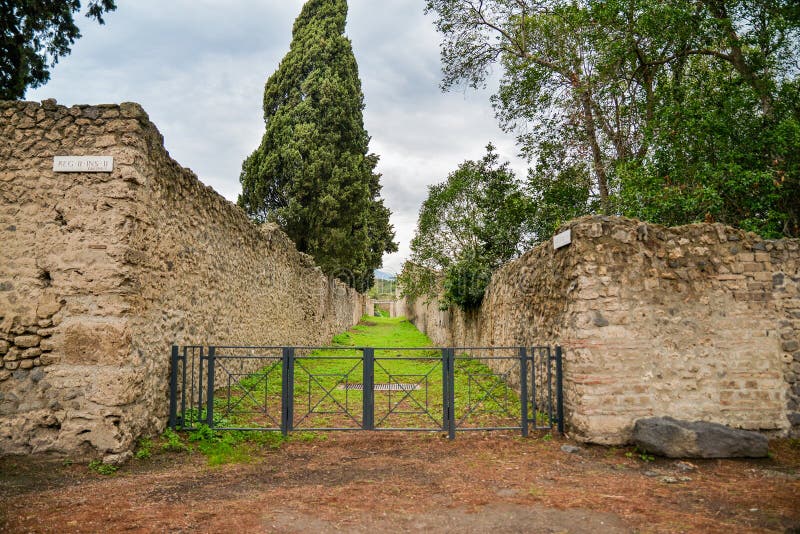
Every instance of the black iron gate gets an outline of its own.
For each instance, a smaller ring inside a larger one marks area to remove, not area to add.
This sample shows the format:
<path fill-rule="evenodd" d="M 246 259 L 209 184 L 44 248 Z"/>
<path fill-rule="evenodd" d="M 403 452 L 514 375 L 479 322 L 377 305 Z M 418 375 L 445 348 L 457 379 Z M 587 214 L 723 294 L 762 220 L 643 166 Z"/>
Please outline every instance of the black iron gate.
<path fill-rule="evenodd" d="M 515 347 L 383 348 L 313 347 L 172 346 L 171 362 L 169 426 L 173 428 L 193 429 L 203 425 L 219 430 L 295 431 L 364 430 L 443 431 L 453 440 L 457 431 L 518 430 L 526 437 L 531 429 L 564 429 L 562 385 L 562 352 L 559 346 Z"/>

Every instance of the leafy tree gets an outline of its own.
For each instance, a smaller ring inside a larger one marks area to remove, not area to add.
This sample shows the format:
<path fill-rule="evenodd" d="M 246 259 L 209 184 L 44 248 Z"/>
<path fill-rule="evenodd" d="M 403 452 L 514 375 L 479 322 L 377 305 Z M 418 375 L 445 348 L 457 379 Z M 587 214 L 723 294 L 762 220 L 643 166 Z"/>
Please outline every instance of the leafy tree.
<path fill-rule="evenodd" d="M 264 99 L 265 132 L 260 146 L 244 163 L 240 179 L 243 190 L 238 202 L 256 221 L 276 221 L 295 242 L 299 250 L 312 255 L 324 272 L 338 277 L 360 291 L 366 291 L 372 285 L 375 268 L 382 266 L 382 253 L 397 251 L 387 209 L 380 198 L 380 175 L 374 172 L 379 157 L 368 153 L 369 138 L 363 124 L 364 101 L 356 62 L 349 39 L 344 34 L 347 11 L 347 0 L 308 0 L 294 24 L 292 43 L 278 70 L 266 81 Z"/>
<path fill-rule="evenodd" d="M 620 191 L 620 209 L 624 214 L 669 225 L 701 220 L 717 221 L 735 225 L 768 237 L 800 234 L 798 226 L 800 159 L 800 107 L 786 93 L 797 90 L 785 84 L 782 94 L 770 99 L 770 115 L 763 114 L 764 101 L 727 68 L 695 57 L 691 62 L 703 62 L 705 66 L 693 68 L 704 75 L 686 77 L 678 88 L 665 81 L 657 94 L 666 93 L 653 122 L 654 149 L 651 156 L 640 162 L 631 162 L 617 170 L 622 184 Z"/>
<path fill-rule="evenodd" d="M 81 9 L 81 0 L 0 0 L 0 100 L 11 100 L 23 98 L 28 87 L 39 87 L 50 79 L 49 68 L 55 66 L 59 58 L 70 53 L 71 46 L 81 35 L 79 29 L 73 20 L 73 14 Z M 92 18 L 103 24 L 103 14 L 116 9 L 115 0 L 91 0 L 88 4 L 87 17 Z"/>
<path fill-rule="evenodd" d="M 671 4 L 673 10 L 681 9 L 688 22 L 660 60 L 648 59 L 653 81 L 647 134 L 651 148 L 643 158 L 621 162 L 615 170 L 620 181 L 619 211 L 625 214 L 671 225 L 710 219 L 734 225 L 768 236 L 800 235 L 798 216 L 800 192 L 798 158 L 800 151 L 800 107 L 797 100 L 800 33 L 800 5 L 780 0 L 754 1 L 709 0 L 694 4 L 676 2 Z M 649 33 L 659 35 L 659 26 L 653 23 Z"/>
<path fill-rule="evenodd" d="M 797 181 L 798 127 L 797 91 L 800 38 L 800 8 L 795 0 L 671 0 L 663 3 L 646 0 L 565 1 L 495 0 L 427 0 L 427 11 L 437 15 L 436 28 L 442 33 L 443 89 L 464 81 L 472 86 L 482 85 L 494 65 L 500 63 L 503 75 L 492 103 L 503 128 L 517 133 L 522 152 L 538 162 L 529 184 L 536 200 L 544 200 L 533 224 L 535 233 L 543 232 L 562 216 L 586 212 L 624 213 L 674 225 L 712 218 L 771 235 L 798 235 Z M 560 209 L 547 199 L 575 202 L 567 209 Z"/>
<path fill-rule="evenodd" d="M 592 187 L 590 170 L 584 162 L 566 163 L 565 148 L 559 144 L 543 144 L 540 149 L 536 167 L 530 169 L 525 191 L 531 204 L 526 225 L 533 242 L 547 241 L 563 223 L 580 216 L 600 211 L 600 202 Z"/>
<path fill-rule="evenodd" d="M 415 235 L 411 244 L 412 255 L 401 276 L 401 283 L 405 294 L 414 297 L 425 295 L 435 297 L 441 280 L 445 290 L 443 305 L 456 304 L 464 308 L 479 306 L 493 270 L 526 249 L 525 222 L 527 217 L 528 203 L 507 162 L 501 165 L 494 147 L 490 144 L 484 157 L 479 161 L 466 161 L 441 184 L 430 186 L 428 196 L 421 209 Z"/>

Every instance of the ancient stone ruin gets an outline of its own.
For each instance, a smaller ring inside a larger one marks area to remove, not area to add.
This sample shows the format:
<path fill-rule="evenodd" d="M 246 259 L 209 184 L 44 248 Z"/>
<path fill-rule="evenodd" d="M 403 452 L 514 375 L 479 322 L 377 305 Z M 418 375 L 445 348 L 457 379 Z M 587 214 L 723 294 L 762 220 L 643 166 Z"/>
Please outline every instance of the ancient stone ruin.
<path fill-rule="evenodd" d="M 629 443 L 635 420 L 645 417 L 662 416 L 714 422 L 740 428 L 781 434 L 800 431 L 800 239 L 768 240 L 719 224 L 699 224 L 670 228 L 622 218 L 586 217 L 569 222 L 562 230 L 571 230 L 571 244 L 557 249 L 550 240 L 504 266 L 493 277 L 480 310 L 468 314 L 455 309 L 440 311 L 436 303 L 419 301 L 407 304 L 408 317 L 437 343 L 453 346 L 560 344 L 564 347 L 564 390 L 568 429 L 576 439 L 611 444 Z"/>
<path fill-rule="evenodd" d="M 244 213 L 171 159 L 155 126 L 138 104 L 65 107 L 48 102 L 0 102 L 0 454 L 48 453 L 74 456 L 112 456 L 129 450 L 139 436 L 161 432 L 167 421 L 169 358 L 171 344 L 322 344 L 370 311 L 367 298 L 328 278 L 275 227 L 253 225 Z M 770 241 L 720 225 L 694 225 L 670 229 L 625 219 L 590 217 L 571 222 L 572 243 L 556 250 L 549 241 L 496 272 L 481 309 L 473 313 L 441 312 L 435 303 L 407 302 L 407 314 L 438 343 L 448 345 L 510 345 L 558 343 L 566 347 L 564 369 L 568 433 L 587 442 L 625 443 L 638 417 L 661 416 L 705 420 L 741 428 L 784 433 L 800 429 L 800 335 L 800 241 Z M 62 156 L 113 157 L 113 167 L 94 172 L 56 172 L 53 159 Z"/>
<path fill-rule="evenodd" d="M 327 342 L 333 334 L 354 325 L 365 311 L 366 299 L 337 281 L 331 281 L 275 227 L 253 225 L 241 210 L 204 185 L 191 172 L 175 163 L 164 149 L 162 137 L 138 104 L 63 107 L 47 102 L 0 102 L 0 409 L 0 453 L 53 453 L 80 456 L 113 455 L 130 449 L 138 436 L 162 431 L 167 419 L 169 354 L 171 344 L 285 343 L 314 344 Z M 113 171 L 96 173 L 54 173 L 54 156 L 113 156 Z"/>

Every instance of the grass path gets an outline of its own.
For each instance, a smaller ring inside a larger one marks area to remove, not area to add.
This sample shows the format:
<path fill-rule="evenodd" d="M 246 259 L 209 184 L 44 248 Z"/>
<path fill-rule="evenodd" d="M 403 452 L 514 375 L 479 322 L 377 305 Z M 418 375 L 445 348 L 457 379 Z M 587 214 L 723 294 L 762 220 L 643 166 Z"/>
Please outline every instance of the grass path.
<path fill-rule="evenodd" d="M 365 317 L 349 331 L 335 335 L 329 348 L 311 351 L 296 349 L 294 369 L 294 428 L 298 430 L 312 430 L 325 428 L 360 429 L 363 423 L 363 377 L 364 370 L 363 347 L 375 347 L 374 372 L 374 420 L 376 429 L 414 429 L 441 430 L 444 416 L 442 351 L 435 348 L 429 338 L 405 318 Z M 519 424 L 519 398 L 507 381 L 509 374 L 518 373 L 519 361 L 509 360 L 506 374 L 495 372 L 478 359 L 460 356 L 455 361 L 455 400 L 457 425 L 462 427 L 515 426 Z M 241 378 L 236 386 L 215 397 L 215 414 L 228 421 L 221 426 L 241 428 L 275 425 L 274 412 L 280 405 L 282 374 L 278 360 L 274 358 L 260 371 Z M 274 415 L 270 418 L 266 415 L 263 406 Z"/>
<path fill-rule="evenodd" d="M 332 340 L 334 345 L 358 347 L 387 347 L 418 348 L 435 346 L 431 340 L 404 317 L 393 318 L 383 317 L 372 317 L 364 316 L 361 321 L 349 331 L 334 336 Z"/>

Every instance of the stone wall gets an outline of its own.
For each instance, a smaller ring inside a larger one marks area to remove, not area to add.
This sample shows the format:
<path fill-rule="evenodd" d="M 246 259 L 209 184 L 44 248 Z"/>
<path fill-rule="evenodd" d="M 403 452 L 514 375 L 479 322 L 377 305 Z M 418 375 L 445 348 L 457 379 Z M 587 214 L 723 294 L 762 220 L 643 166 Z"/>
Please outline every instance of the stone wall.
<path fill-rule="evenodd" d="M 800 432 L 800 295 L 800 240 L 771 241 L 718 224 L 701 224 L 670 228 L 620 218 L 588 217 L 570 222 L 560 230 L 572 230 L 572 245 L 556 250 L 548 241 L 500 269 L 493 278 L 480 309 L 465 314 L 459 310 L 439 311 L 437 303 L 410 302 L 406 314 L 439 345 L 505 345 L 559 343 L 565 348 L 565 402 L 568 431 L 580 440 L 616 444 L 628 442 L 636 418 L 666 414 L 681 419 L 703 419 L 741 428 L 781 433 Z"/>
<path fill-rule="evenodd" d="M 298 253 L 287 236 L 274 227 L 253 225 L 241 210 L 204 185 L 191 172 L 175 163 L 164 149 L 162 137 L 138 104 L 63 107 L 50 100 L 40 103 L 0 102 L 0 367 L 0 453 L 53 453 L 87 457 L 128 451 L 138 436 L 162 430 L 168 410 L 167 382 L 171 344 L 322 344 L 333 334 L 354 325 L 365 310 L 366 298 L 323 275 L 308 256 Z M 113 155 L 115 166 L 113 173 L 53 173 L 55 155 Z"/>
<path fill-rule="evenodd" d="M 400 299 L 398 300 L 372 300 L 373 312 L 375 307 L 378 307 L 388 313 L 390 318 L 405 316 L 406 312 L 405 307 L 405 299 Z"/>

